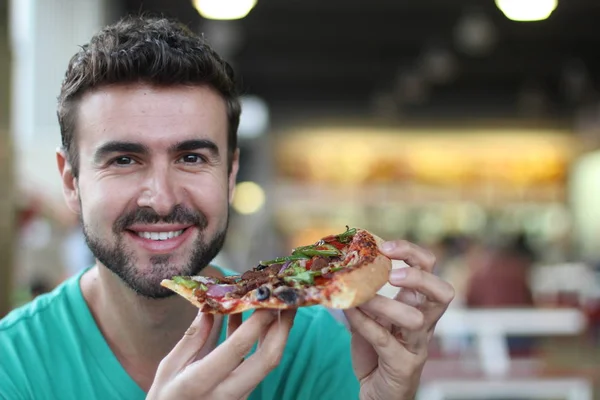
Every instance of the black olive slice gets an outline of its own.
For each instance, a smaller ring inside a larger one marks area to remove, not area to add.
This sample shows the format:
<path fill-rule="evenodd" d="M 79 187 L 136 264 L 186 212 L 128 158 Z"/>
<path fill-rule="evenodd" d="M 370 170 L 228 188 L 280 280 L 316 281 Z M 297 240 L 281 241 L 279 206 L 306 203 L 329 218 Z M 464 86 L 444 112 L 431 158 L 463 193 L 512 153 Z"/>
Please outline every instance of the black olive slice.
<path fill-rule="evenodd" d="M 271 293 L 270 289 L 268 287 L 264 286 L 260 286 L 257 290 L 256 294 L 257 300 L 262 301 L 266 300 L 270 297 Z"/>

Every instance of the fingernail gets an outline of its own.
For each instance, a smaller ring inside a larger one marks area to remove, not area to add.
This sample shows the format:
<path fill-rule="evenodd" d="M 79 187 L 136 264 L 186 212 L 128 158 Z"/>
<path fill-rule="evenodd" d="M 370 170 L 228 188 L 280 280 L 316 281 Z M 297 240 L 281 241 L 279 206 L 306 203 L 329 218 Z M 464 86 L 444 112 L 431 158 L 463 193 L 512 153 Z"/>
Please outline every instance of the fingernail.
<path fill-rule="evenodd" d="M 390 274 L 390 279 L 397 280 L 401 280 L 407 277 L 407 272 L 406 268 L 400 268 L 398 269 L 393 269 Z"/>
<path fill-rule="evenodd" d="M 395 243 L 393 242 L 384 242 L 381 247 L 382 250 L 387 252 L 392 251 L 395 247 Z"/>

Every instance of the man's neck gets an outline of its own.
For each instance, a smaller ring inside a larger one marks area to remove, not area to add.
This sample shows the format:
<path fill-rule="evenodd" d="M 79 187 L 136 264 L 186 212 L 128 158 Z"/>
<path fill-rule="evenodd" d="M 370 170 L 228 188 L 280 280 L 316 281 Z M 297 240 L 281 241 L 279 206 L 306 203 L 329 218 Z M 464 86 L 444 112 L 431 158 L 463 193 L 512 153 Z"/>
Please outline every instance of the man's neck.
<path fill-rule="evenodd" d="M 163 299 L 147 299 L 137 294 L 123 284 L 121 280 L 100 263 L 83 275 L 80 283 L 83 295 L 106 341 L 124 368 L 143 390 L 148 391 L 159 363 L 182 337 L 199 310 L 178 295 Z M 202 353 L 206 353 L 213 349 L 217 343 L 222 321 L 220 318 L 215 320 L 213 331 Z M 217 270 L 207 268 L 206 274 L 219 275 Z"/>

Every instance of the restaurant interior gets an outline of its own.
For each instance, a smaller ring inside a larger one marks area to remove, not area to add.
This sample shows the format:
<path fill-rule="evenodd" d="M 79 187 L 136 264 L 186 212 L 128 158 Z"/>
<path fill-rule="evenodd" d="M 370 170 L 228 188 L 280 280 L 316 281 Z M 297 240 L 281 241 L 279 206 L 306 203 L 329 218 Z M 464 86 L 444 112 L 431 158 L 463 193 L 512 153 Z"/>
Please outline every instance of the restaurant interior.
<path fill-rule="evenodd" d="M 55 101 L 69 56 L 95 30 L 125 15 L 143 12 L 177 18 L 205 37 L 230 62 L 242 81 L 242 118 L 239 131 L 241 163 L 226 244 L 214 263 L 238 271 L 349 226 L 363 227 L 387 239 L 406 239 L 432 250 L 438 258 L 436 273 L 454 285 L 457 297 L 438 325 L 418 396 L 418 400 L 467 399 L 600 399 L 600 189 L 600 58 L 594 55 L 600 45 L 600 4 L 595 0 L 373 0 L 282 1 L 266 0 L 88 0 L 11 0 L 0 5 L 0 99 L 0 154 L 0 183 L 15 195 L 0 199 L 0 253 L 9 255 L 0 261 L 0 316 L 95 262 L 82 237 L 80 223 L 65 207 L 53 152 L 61 140 L 55 115 Z M 521 275 L 530 297 L 518 298 L 508 274 Z M 492 299 L 485 287 L 503 287 L 503 295 Z M 393 297 L 398 290 L 388 284 L 379 293 Z"/>

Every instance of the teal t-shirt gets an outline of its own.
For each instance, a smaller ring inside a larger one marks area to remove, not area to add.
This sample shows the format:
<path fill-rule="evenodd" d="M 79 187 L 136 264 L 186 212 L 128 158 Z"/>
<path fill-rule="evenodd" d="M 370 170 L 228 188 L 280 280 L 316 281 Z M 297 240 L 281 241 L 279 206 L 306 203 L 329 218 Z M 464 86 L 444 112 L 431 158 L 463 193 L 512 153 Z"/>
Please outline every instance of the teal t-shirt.
<path fill-rule="evenodd" d="M 131 399 L 144 399 L 146 394 L 129 376 L 111 350 L 99 329 L 84 299 L 79 284 L 81 273 L 63 283 L 50 293 L 40 296 L 30 303 L 13 311 L 0 321 L 0 399 L 16 400 L 23 399 L 84 399 L 88 400 Z M 269 374 L 250 396 L 250 400 L 321 399 L 358 399 L 359 384 L 352 370 L 350 348 L 350 335 L 344 326 L 333 318 L 326 309 L 318 306 L 302 308 L 298 310 L 280 365 Z M 225 339 L 225 323 L 219 342 Z"/>

